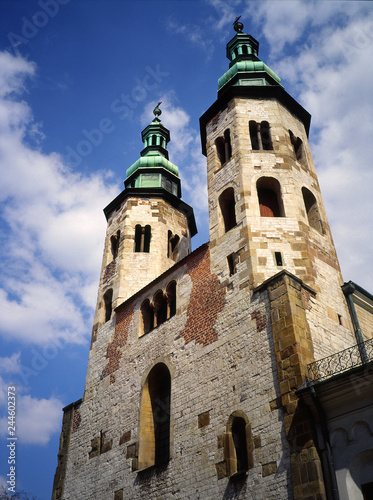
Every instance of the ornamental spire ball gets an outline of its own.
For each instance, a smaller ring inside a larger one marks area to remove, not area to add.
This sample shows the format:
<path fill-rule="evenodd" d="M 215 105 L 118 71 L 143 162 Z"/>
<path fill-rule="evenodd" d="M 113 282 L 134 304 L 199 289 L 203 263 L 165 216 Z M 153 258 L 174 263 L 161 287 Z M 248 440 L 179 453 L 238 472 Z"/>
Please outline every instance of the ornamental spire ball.
<path fill-rule="evenodd" d="M 234 28 L 234 29 L 237 33 L 241 33 L 243 29 L 244 26 L 243 25 L 239 20 L 241 17 L 242 16 L 238 16 L 235 20 L 233 24 Z"/>
<path fill-rule="evenodd" d="M 159 118 L 159 117 L 162 113 L 162 112 L 159 107 L 162 102 L 160 100 L 156 106 L 153 111 L 153 113 L 155 116 L 154 122 L 155 121 L 162 121 Z"/>

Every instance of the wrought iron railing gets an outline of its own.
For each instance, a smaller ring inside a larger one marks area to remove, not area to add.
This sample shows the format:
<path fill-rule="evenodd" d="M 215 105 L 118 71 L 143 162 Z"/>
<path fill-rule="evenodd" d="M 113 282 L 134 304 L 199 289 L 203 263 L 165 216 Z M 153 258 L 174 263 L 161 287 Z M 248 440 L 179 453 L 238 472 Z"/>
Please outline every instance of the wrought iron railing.
<path fill-rule="evenodd" d="M 342 373 L 356 367 L 361 366 L 373 360 L 373 339 L 371 339 L 322 359 L 311 363 L 307 366 L 308 370 L 308 381 L 319 381 L 324 380 L 340 373 Z"/>

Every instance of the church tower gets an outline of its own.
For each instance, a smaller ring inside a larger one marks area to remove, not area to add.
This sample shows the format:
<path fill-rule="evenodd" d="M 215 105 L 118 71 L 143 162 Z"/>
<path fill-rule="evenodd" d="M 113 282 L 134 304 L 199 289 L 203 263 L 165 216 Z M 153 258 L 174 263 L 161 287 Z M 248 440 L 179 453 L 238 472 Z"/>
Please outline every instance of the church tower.
<path fill-rule="evenodd" d="M 52 500 L 67 500 L 216 499 L 228 498 L 253 499 L 337 500 L 331 433 L 337 431 L 335 455 L 345 471 L 352 439 L 340 438 L 340 421 L 355 419 L 361 431 L 358 447 L 368 442 L 368 432 L 360 417 L 367 412 L 363 422 L 372 422 L 371 389 L 366 399 L 355 396 L 357 385 L 347 370 L 352 365 L 360 370 L 368 357 L 356 333 L 357 313 L 351 320 L 342 288 L 342 279 L 308 142 L 310 115 L 284 89 L 278 76 L 258 58 L 258 41 L 243 32 L 243 24 L 236 21 L 234 38 L 226 45 L 230 69 L 219 79 L 217 100 L 200 119 L 203 152 L 207 157 L 207 176 L 210 218 L 210 241 L 190 253 L 190 239 L 196 232 L 193 210 L 182 201 L 178 168 L 168 160 L 169 131 L 161 124 L 159 104 L 154 110 L 154 120 L 141 132 L 144 145 L 140 158 L 128 169 L 123 192 L 104 209 L 108 223 L 95 320 L 83 398 L 65 407 Z M 373 297 L 349 284 L 349 302 L 368 300 L 373 304 Z M 328 386 L 324 379 L 343 370 L 346 377 L 335 393 L 336 376 Z M 344 458 L 337 447 L 345 440 L 346 454 Z M 339 366 L 344 362 L 340 352 L 347 353 L 347 368 Z M 325 402 L 323 411 L 318 394 Z M 346 404 L 346 386 L 350 395 Z"/>
<path fill-rule="evenodd" d="M 125 188 L 104 210 L 107 221 L 107 228 L 93 332 L 94 338 L 99 327 L 112 318 L 115 307 L 131 296 L 169 268 L 189 254 L 191 250 L 191 237 L 197 232 L 193 209 L 181 200 L 181 186 L 178 167 L 169 161 L 167 146 L 170 140 L 170 132 L 160 121 L 161 112 L 159 102 L 154 111 L 154 119 L 142 132 L 142 139 L 144 146 L 139 159 L 126 170 L 127 177 L 124 183 Z"/>
<path fill-rule="evenodd" d="M 335 344 L 330 343 L 330 349 L 336 348 L 341 339 L 340 324 L 347 323 L 348 311 L 341 287 L 343 281 L 308 141 L 310 114 L 285 91 L 278 76 L 258 58 L 259 43 L 251 36 L 242 32 L 243 24 L 237 21 L 234 27 L 236 34 L 227 45 L 226 55 L 230 62 L 228 71 L 218 80 L 218 98 L 200 119 L 203 152 L 207 157 L 208 190 L 210 217 L 210 245 L 212 268 L 223 280 L 249 285 L 251 290 L 283 270 L 295 275 L 316 292 L 324 305 L 324 314 L 330 317 L 332 329 L 336 331 Z M 325 344 L 321 327 L 319 342 Z M 326 355 L 324 344 L 322 354 Z"/>

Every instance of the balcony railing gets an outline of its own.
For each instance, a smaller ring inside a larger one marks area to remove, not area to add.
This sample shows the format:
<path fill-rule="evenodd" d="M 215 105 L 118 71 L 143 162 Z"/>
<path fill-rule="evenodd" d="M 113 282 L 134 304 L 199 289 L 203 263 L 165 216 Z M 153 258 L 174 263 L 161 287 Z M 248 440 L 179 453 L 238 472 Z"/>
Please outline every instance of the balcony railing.
<path fill-rule="evenodd" d="M 371 339 L 322 359 L 311 363 L 307 366 L 308 370 L 308 379 L 310 382 L 315 381 L 321 381 L 359 366 L 361 366 L 373 360 L 373 339 Z"/>

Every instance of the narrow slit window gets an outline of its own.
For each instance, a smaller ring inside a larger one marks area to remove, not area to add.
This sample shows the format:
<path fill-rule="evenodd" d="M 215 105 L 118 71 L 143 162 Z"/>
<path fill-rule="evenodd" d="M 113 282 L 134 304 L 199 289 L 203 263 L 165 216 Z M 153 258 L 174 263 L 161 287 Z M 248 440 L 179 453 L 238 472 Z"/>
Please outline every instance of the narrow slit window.
<path fill-rule="evenodd" d="M 279 266 L 283 266 L 283 261 L 281 252 L 275 252 L 275 257 L 276 265 Z"/>
<path fill-rule="evenodd" d="M 105 315 L 105 322 L 109 321 L 111 319 L 112 311 L 112 301 L 113 291 L 114 290 L 110 289 L 106 291 L 103 298 L 104 299 Z"/>
<path fill-rule="evenodd" d="M 229 276 L 231 276 L 235 274 L 236 272 L 236 267 L 235 256 L 234 254 L 230 254 L 227 258 L 227 262 L 228 266 Z"/>

